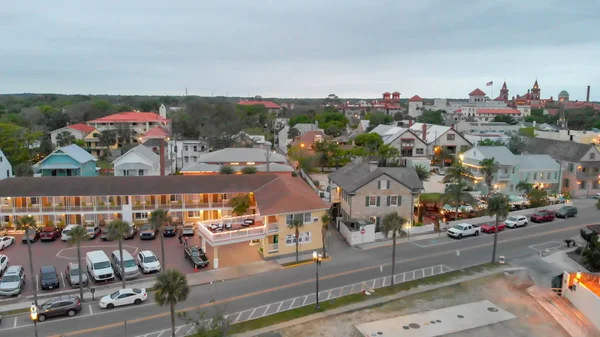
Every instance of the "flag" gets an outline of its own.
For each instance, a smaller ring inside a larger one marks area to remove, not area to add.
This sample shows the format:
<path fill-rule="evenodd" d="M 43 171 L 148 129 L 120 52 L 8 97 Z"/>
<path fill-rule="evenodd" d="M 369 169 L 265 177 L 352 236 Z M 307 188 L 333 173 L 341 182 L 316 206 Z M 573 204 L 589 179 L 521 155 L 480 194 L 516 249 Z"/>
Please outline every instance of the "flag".
<path fill-rule="evenodd" d="M 489 81 L 491 82 L 487 82 L 486 85 L 487 86 L 492 86 L 493 85 L 493 81 Z"/>

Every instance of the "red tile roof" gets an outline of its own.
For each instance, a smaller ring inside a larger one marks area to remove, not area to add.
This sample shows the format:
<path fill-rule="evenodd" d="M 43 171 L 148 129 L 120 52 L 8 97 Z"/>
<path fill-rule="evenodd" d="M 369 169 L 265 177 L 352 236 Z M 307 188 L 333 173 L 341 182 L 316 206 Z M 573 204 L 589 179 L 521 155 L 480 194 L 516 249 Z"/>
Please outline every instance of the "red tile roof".
<path fill-rule="evenodd" d="M 255 191 L 255 196 L 261 216 L 296 213 L 318 210 L 324 210 L 329 208 L 329 205 L 319 198 L 315 191 L 310 188 L 300 177 L 293 177 L 290 175 L 278 175 L 278 179 L 276 179 Z"/>
<path fill-rule="evenodd" d="M 282 107 L 281 106 L 273 102 L 267 101 L 241 101 L 236 104 L 243 105 L 262 105 L 266 107 L 264 108 L 271 109 L 279 109 Z"/>
<path fill-rule="evenodd" d="M 401 95 L 399 94 L 401 93 L 396 91 L 391 94 L 393 95 Z"/>
<path fill-rule="evenodd" d="M 481 109 L 477 109 L 477 113 L 488 114 L 511 114 L 520 115 L 521 113 L 519 110 L 515 109 L 506 108 L 500 109 L 483 109 L 479 108 Z"/>
<path fill-rule="evenodd" d="M 138 122 L 167 122 L 170 120 L 159 116 L 161 115 L 151 112 L 123 112 L 103 117 L 86 122 L 89 123 L 115 123 Z"/>
<path fill-rule="evenodd" d="M 423 99 L 417 95 L 415 95 L 408 100 L 410 101 L 423 101 Z"/>
<path fill-rule="evenodd" d="M 384 96 L 388 96 L 391 94 L 388 92 L 383 93 Z"/>
<path fill-rule="evenodd" d="M 591 102 L 579 101 L 570 101 L 564 103 L 566 109 L 580 109 L 585 107 L 589 107 L 594 109 L 595 110 L 600 110 L 600 104 L 595 103 Z"/>
<path fill-rule="evenodd" d="M 71 129 L 77 130 L 82 132 L 89 133 L 95 130 L 95 128 L 91 126 L 81 123 L 77 124 L 69 125 L 67 127 Z"/>
<path fill-rule="evenodd" d="M 499 96 L 495 98 L 494 101 L 505 101 L 505 99 L 501 96 Z"/>
<path fill-rule="evenodd" d="M 552 116 L 556 116 L 558 114 L 558 110 L 560 109 L 547 109 L 548 114 Z"/>
<path fill-rule="evenodd" d="M 168 135 L 166 131 L 161 127 L 160 126 L 156 126 L 148 131 L 144 136 L 144 138 L 159 138 L 163 139 L 168 137 Z"/>
<path fill-rule="evenodd" d="M 484 96 L 487 94 L 478 88 L 477 88 L 474 90 L 470 93 L 469 92 L 469 96 Z"/>

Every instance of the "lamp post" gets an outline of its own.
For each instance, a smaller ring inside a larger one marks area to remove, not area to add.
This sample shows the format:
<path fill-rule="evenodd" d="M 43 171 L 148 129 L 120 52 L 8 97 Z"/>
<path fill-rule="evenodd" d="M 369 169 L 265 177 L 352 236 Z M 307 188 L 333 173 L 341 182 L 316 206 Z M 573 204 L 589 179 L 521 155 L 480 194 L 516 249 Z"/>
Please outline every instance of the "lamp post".
<path fill-rule="evenodd" d="M 318 253 L 315 249 L 315 251 L 313 251 L 313 260 L 316 266 L 316 302 L 315 309 L 317 312 L 320 308 L 319 297 L 319 267 L 322 261 L 322 254 Z"/>
<path fill-rule="evenodd" d="M 36 303 L 32 303 L 30 307 L 30 317 L 31 319 L 34 323 L 35 337 L 38 337 L 37 323 L 38 315 L 37 310 L 37 306 L 34 304 Z"/>

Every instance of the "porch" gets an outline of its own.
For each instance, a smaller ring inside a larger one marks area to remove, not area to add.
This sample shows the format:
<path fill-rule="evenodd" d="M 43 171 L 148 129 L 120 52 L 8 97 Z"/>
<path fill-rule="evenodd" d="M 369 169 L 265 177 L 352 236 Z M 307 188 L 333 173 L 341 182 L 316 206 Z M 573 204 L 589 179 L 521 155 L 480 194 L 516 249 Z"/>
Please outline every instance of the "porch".
<path fill-rule="evenodd" d="M 213 246 L 217 246 L 246 241 L 257 240 L 264 238 L 267 232 L 267 227 L 263 221 L 263 217 L 255 214 L 251 215 L 232 217 L 226 217 L 216 220 L 199 221 L 196 229 L 200 236 Z"/>

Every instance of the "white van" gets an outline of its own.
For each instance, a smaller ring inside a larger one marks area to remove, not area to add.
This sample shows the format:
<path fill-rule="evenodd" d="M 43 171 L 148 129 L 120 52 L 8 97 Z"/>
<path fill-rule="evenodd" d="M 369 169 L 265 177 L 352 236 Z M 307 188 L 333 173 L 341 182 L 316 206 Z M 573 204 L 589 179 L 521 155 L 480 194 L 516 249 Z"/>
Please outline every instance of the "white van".
<path fill-rule="evenodd" d="M 106 281 L 114 279 L 114 272 L 111 266 L 111 263 L 107 255 L 101 250 L 97 250 L 86 253 L 86 261 L 87 271 L 91 278 L 96 282 Z"/>
<path fill-rule="evenodd" d="M 111 260 L 113 268 L 117 276 L 122 279 L 124 274 L 125 279 L 132 279 L 140 276 L 139 269 L 137 263 L 130 253 L 124 249 L 122 250 L 123 260 L 123 264 L 124 272 L 121 271 L 120 256 L 120 250 L 114 250 L 111 255 Z"/>
<path fill-rule="evenodd" d="M 70 240 L 70 236 L 69 234 L 71 230 L 80 225 L 73 224 L 69 224 L 63 229 L 61 235 L 61 239 L 62 241 L 66 241 Z"/>

